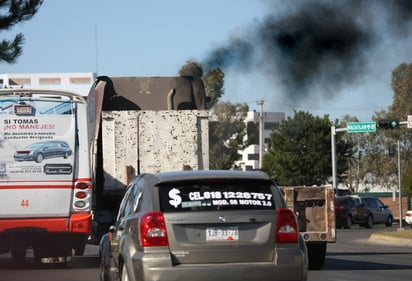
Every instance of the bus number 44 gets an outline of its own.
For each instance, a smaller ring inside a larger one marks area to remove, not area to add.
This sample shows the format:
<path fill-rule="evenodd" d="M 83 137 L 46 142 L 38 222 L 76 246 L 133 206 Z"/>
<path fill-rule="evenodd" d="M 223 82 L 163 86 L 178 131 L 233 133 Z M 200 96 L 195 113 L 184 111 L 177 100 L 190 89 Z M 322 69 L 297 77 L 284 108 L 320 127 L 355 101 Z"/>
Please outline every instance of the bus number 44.
<path fill-rule="evenodd" d="M 22 206 L 20 207 L 26 208 L 24 207 L 29 207 L 29 200 L 27 199 L 22 199 L 20 205 Z"/>

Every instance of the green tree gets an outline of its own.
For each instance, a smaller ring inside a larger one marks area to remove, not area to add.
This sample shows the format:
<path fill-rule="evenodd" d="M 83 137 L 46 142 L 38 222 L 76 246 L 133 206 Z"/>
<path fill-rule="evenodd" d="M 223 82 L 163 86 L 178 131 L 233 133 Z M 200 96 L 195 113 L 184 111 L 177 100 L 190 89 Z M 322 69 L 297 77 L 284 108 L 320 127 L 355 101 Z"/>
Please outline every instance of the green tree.
<path fill-rule="evenodd" d="M 259 145 L 259 122 L 248 121 L 246 125 L 247 127 L 247 145 Z"/>
<path fill-rule="evenodd" d="M 411 164 L 409 159 L 412 157 L 411 144 L 412 134 L 411 130 L 406 128 L 406 126 L 401 125 L 397 130 L 389 130 L 377 129 L 376 133 L 368 135 L 368 148 L 365 152 L 365 156 L 363 160 L 363 165 L 368 168 L 365 175 L 366 181 L 371 187 L 377 185 L 385 188 L 389 191 L 397 188 L 398 182 L 398 170 L 397 153 L 392 157 L 388 155 L 389 146 L 400 143 L 400 151 L 399 151 L 401 167 L 401 175 L 408 175 L 407 171 Z M 412 113 L 412 104 L 410 101 L 412 97 L 412 64 L 402 63 L 392 71 L 392 79 L 391 84 L 393 92 L 393 101 L 387 110 L 381 110 L 375 113 L 372 119 L 377 122 L 383 119 L 397 119 L 401 121 L 407 120 L 407 116 Z M 407 185 L 402 184 L 403 188 L 407 189 Z M 400 183 L 404 183 L 403 178 Z M 406 189 L 405 193 L 409 192 Z"/>
<path fill-rule="evenodd" d="M 412 165 L 409 164 L 404 171 L 402 175 L 402 189 L 403 195 L 412 196 Z"/>
<path fill-rule="evenodd" d="M 191 76 L 202 79 L 205 89 L 207 99 L 206 102 L 206 108 L 211 109 L 220 99 L 224 94 L 224 74 L 222 70 L 218 68 L 210 71 L 204 75 L 203 68 L 201 64 L 197 62 L 192 60 L 188 60 L 185 65 L 183 65 L 179 71 L 179 76 Z"/>
<path fill-rule="evenodd" d="M 392 73 L 392 78 L 391 85 L 394 92 L 393 101 L 392 105 L 390 106 L 389 113 L 390 117 L 398 118 L 401 120 L 406 120 L 408 115 L 412 114 L 412 64 L 403 63 L 394 69 Z"/>
<path fill-rule="evenodd" d="M 42 4 L 44 0 L 7 0 L 3 1 L 0 1 L 0 30 L 9 30 L 15 25 L 23 21 L 29 20 L 35 15 Z M 24 42 L 24 37 L 22 33 L 18 33 L 13 40 L 2 40 L 0 44 L 0 61 L 4 61 L 8 63 L 14 63 L 18 57 L 22 54 L 22 46 Z"/>
<path fill-rule="evenodd" d="M 188 60 L 185 65 L 182 66 L 178 73 L 179 73 L 180 76 L 190 76 L 201 79 L 203 76 L 203 68 L 200 63 L 197 62 L 192 60 Z"/>
<path fill-rule="evenodd" d="M 362 179 L 364 178 L 364 165 L 362 165 L 363 154 L 365 141 L 364 134 L 345 134 L 347 135 L 342 137 L 344 137 L 352 143 L 354 143 L 353 156 L 348 159 L 348 169 L 345 174 L 346 174 L 344 181 L 344 183 L 349 190 L 357 192 Z M 347 127 L 347 122 L 360 122 L 356 117 L 348 115 L 344 115 L 341 120 L 338 128 L 343 128 Z"/>
<path fill-rule="evenodd" d="M 271 143 L 269 151 L 263 158 L 263 169 L 276 179 L 280 185 L 320 185 L 325 184 L 331 181 L 332 172 L 331 149 L 331 128 L 332 124 L 327 114 L 323 118 L 314 116 L 307 112 L 300 111 L 295 113 L 294 117 L 289 117 L 281 123 L 278 130 L 273 132 L 271 136 Z M 352 154 L 352 144 L 344 140 L 341 135 L 336 135 L 337 156 L 338 166 L 337 164 L 338 174 L 341 174 L 348 169 L 348 159 Z"/>
<path fill-rule="evenodd" d="M 346 133 L 341 135 L 354 145 L 352 156 L 348 160 L 348 169 L 345 173 L 346 175 L 343 182 L 352 192 L 366 191 L 375 185 L 386 186 L 388 181 L 388 177 L 380 177 L 381 173 L 386 174 L 382 171 L 388 170 L 388 167 L 392 167 L 391 159 L 385 153 L 385 147 L 387 139 L 384 136 L 383 132 L 379 131 L 372 133 Z M 359 122 L 358 118 L 353 116 L 345 115 L 342 118 L 339 124 L 339 128 L 346 128 L 348 122 Z M 360 190 L 361 184 L 365 188 Z"/>
<path fill-rule="evenodd" d="M 392 132 L 387 131 L 377 128 L 376 132 L 367 135 L 367 145 L 365 146 L 362 164 L 365 170 L 364 179 L 365 191 L 367 191 L 375 186 L 379 186 L 389 191 L 397 182 L 396 158 L 388 156 L 388 146 L 397 141 Z M 383 110 L 375 113 L 372 120 L 376 121 L 387 118 L 388 113 Z"/>
<path fill-rule="evenodd" d="M 213 108 L 213 107 L 220 99 L 224 94 L 224 74 L 220 68 L 218 68 L 208 72 L 203 79 L 204 84 L 207 97 L 208 97 L 207 108 Z"/>
<path fill-rule="evenodd" d="M 399 142 L 400 146 L 400 152 L 402 175 L 407 176 L 412 154 L 411 148 L 412 132 L 402 125 L 397 130 L 385 130 L 378 128 L 375 133 L 367 134 L 347 134 L 350 139 L 355 143 L 357 147 L 356 151 L 358 156 L 357 160 L 355 155 L 347 172 L 348 177 L 346 183 L 348 187 L 352 188 L 356 191 L 359 184 L 363 184 L 367 190 L 372 187 L 377 186 L 383 187 L 390 191 L 397 187 L 398 181 L 397 151 L 394 156 L 390 156 L 388 152 L 390 146 Z M 407 120 L 407 116 L 412 113 L 412 104 L 410 101 L 412 97 L 412 64 L 402 63 L 392 71 L 392 79 L 391 84 L 393 91 L 393 101 L 387 111 L 383 109 L 377 112 L 372 116 L 372 120 L 377 122 L 383 119 L 397 119 L 401 121 Z M 407 178 L 405 184 L 402 185 L 404 189 L 408 189 Z M 356 120 L 343 120 L 342 125 L 343 127 L 347 121 L 352 121 L 356 122 Z M 356 171 L 356 165 L 359 170 Z M 402 178 L 401 182 L 405 181 Z"/>
<path fill-rule="evenodd" d="M 412 63 L 402 63 L 392 71 L 392 78 L 391 85 L 394 93 L 393 98 L 393 102 L 386 115 L 381 117 L 392 118 L 396 118 L 402 121 L 407 120 L 408 115 L 412 115 Z M 409 181 L 412 168 L 412 164 L 410 160 L 412 156 L 412 130 L 407 128 L 405 126 L 401 126 L 398 130 L 394 130 L 391 132 L 385 132 L 390 144 L 399 141 L 400 146 L 401 170 L 402 177 L 401 182 L 403 191 L 407 194 L 412 194 L 412 188 Z M 394 156 L 391 172 L 393 178 L 397 179 L 397 171 L 396 158 Z"/>
<path fill-rule="evenodd" d="M 235 161 L 239 160 L 240 154 L 237 152 L 245 148 L 244 137 L 246 130 L 246 126 L 244 120 L 246 118 L 248 110 L 248 105 L 239 103 L 235 104 L 227 102 L 220 102 L 215 104 L 212 115 L 212 119 L 209 124 L 209 149 L 210 169 L 227 169 L 236 168 L 234 165 Z"/>

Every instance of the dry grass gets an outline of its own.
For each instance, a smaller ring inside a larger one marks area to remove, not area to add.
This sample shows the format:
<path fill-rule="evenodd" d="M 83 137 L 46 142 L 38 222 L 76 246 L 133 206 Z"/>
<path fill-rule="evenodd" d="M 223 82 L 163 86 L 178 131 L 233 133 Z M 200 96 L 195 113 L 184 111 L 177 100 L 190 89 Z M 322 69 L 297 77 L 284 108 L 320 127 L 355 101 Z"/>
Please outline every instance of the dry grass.
<path fill-rule="evenodd" d="M 407 226 L 406 226 L 407 228 L 402 229 L 398 229 L 394 231 L 380 231 L 376 233 L 376 234 L 393 237 L 404 238 L 412 239 L 412 229 L 406 229 L 411 227 Z"/>

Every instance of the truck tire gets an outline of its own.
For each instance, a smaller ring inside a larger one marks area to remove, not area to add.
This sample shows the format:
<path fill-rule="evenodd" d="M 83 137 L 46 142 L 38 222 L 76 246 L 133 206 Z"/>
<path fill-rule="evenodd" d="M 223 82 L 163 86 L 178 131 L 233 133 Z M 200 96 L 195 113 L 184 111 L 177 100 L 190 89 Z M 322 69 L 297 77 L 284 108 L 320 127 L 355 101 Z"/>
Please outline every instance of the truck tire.
<path fill-rule="evenodd" d="M 85 251 L 86 244 L 84 243 L 80 243 L 79 246 L 78 244 L 74 250 L 75 250 L 75 255 L 78 256 L 83 256 Z"/>
<path fill-rule="evenodd" d="M 26 257 L 26 248 L 20 247 L 16 248 L 11 249 L 11 254 L 13 259 L 16 263 L 20 263 L 24 261 Z"/>
<path fill-rule="evenodd" d="M 307 244 L 308 255 L 309 263 L 309 269 L 312 270 L 319 270 L 323 267 L 325 259 L 326 253 L 327 244 L 325 243 L 318 243 L 314 244 Z"/>

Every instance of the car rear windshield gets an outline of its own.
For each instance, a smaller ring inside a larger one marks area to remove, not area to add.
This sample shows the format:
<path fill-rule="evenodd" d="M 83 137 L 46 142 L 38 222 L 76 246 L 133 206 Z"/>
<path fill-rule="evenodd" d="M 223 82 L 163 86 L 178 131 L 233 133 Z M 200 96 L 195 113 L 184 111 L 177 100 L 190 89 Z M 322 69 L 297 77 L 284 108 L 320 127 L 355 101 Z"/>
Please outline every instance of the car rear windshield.
<path fill-rule="evenodd" d="M 336 199 L 335 197 L 335 202 L 341 204 L 348 203 L 349 199 L 348 201 L 347 198 L 343 197 L 337 197 Z"/>
<path fill-rule="evenodd" d="M 275 206 L 272 191 L 272 187 L 270 183 L 266 181 L 252 181 L 246 180 L 228 181 L 212 180 L 210 181 L 198 181 L 175 183 L 170 183 L 159 186 L 160 201 L 161 207 L 163 212 L 176 212 L 193 211 L 216 210 L 238 210 L 275 209 Z"/>

